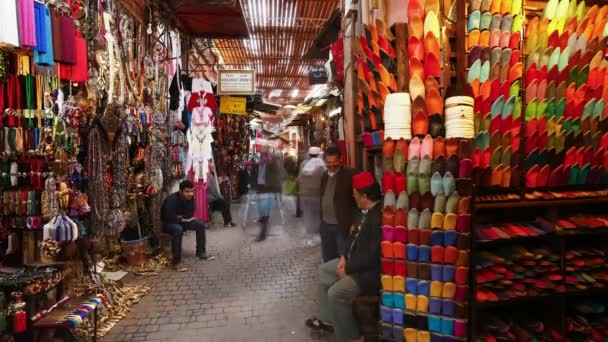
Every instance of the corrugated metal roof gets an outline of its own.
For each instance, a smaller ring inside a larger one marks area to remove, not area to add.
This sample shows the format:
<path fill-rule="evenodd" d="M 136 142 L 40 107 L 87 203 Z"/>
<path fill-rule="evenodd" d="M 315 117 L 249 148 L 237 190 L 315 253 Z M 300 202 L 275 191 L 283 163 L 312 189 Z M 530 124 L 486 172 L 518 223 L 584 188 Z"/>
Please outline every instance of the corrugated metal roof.
<path fill-rule="evenodd" d="M 312 45 L 327 19 L 331 16 L 339 4 L 339 0 L 241 0 L 241 4 L 248 27 L 250 35 L 249 39 L 214 39 L 214 44 L 223 64 L 219 64 L 218 68 L 235 69 L 256 69 L 256 89 L 262 91 L 266 100 L 284 104 L 302 102 L 312 88 L 308 82 L 308 70 L 310 65 L 323 65 L 325 60 L 303 60 L 303 56 Z M 300 90 L 295 98 L 291 96 L 294 89 Z M 195 65 L 192 72 L 196 72 L 200 68 Z"/>

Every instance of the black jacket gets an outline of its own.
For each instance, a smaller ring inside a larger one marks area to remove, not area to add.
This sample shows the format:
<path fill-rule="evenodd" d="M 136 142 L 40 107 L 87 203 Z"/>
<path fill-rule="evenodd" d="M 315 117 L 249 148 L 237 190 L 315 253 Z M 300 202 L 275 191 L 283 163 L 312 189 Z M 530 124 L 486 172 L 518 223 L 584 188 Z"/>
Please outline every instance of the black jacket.
<path fill-rule="evenodd" d="M 183 200 L 179 192 L 176 192 L 166 197 L 162 205 L 161 212 L 161 218 L 162 222 L 166 225 L 171 224 L 177 224 L 181 223 L 177 216 L 187 219 L 194 216 L 195 209 L 195 205 L 194 200 L 186 201 Z"/>
<path fill-rule="evenodd" d="M 381 239 L 381 210 L 382 206 L 380 202 L 362 215 L 359 233 L 350 232 L 345 244 L 343 254 L 346 258 L 346 263 L 345 268 L 346 274 L 354 278 L 361 290 L 363 295 L 377 295 L 380 288 L 380 267 L 381 251 L 380 247 Z"/>
<path fill-rule="evenodd" d="M 258 178 L 258 172 L 260 172 L 260 166 L 257 167 L 254 180 L 255 188 L 257 193 L 281 193 L 281 174 L 280 169 L 276 161 L 272 160 L 268 161 L 266 165 L 265 184 L 258 184 L 257 180 Z"/>
<path fill-rule="evenodd" d="M 336 216 L 341 233 L 345 236 L 347 235 L 349 231 L 354 219 L 358 212 L 357 206 L 353 196 L 352 176 L 357 172 L 350 167 L 343 166 L 338 172 L 336 182 L 336 186 L 334 196 L 334 208 L 336 212 Z M 322 206 L 322 202 L 329 176 L 326 171 L 322 177 L 321 184 L 320 207 L 321 221 L 323 217 Z"/>

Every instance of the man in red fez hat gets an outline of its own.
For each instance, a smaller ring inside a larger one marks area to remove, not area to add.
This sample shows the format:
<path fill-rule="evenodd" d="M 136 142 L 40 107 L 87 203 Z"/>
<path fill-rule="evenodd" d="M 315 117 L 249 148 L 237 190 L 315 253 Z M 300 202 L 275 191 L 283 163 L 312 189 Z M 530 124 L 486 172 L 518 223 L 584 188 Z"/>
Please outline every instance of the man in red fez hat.
<path fill-rule="evenodd" d="M 352 311 L 352 299 L 361 295 L 377 295 L 380 287 L 380 259 L 382 194 L 379 186 L 370 172 L 364 172 L 352 176 L 353 190 L 353 195 L 361 212 L 359 223 L 351 228 L 340 257 L 332 260 L 321 265 L 319 271 L 320 293 L 320 301 L 319 316 L 308 319 L 305 324 L 310 328 L 318 331 L 335 332 L 337 342 L 363 341 Z"/>

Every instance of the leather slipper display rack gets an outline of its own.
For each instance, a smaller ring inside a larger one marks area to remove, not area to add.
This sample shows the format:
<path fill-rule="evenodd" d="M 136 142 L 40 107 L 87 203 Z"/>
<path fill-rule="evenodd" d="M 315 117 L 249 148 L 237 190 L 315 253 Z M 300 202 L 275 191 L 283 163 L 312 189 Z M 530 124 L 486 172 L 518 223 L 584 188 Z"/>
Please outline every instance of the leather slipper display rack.
<path fill-rule="evenodd" d="M 583 243 L 586 238 L 608 233 L 607 214 L 591 204 L 608 203 L 608 115 L 605 104 L 608 100 L 608 5 L 588 7 L 575 0 L 551 0 L 540 10 L 532 13 L 524 0 L 470 0 L 466 7 L 465 37 L 451 37 L 466 40 L 464 90 L 447 89 L 444 70 L 450 57 L 446 23 L 437 0 L 410 0 L 407 8 L 408 22 L 390 27 L 380 20 L 366 26 L 357 41 L 355 60 L 358 79 L 357 110 L 364 149 L 382 154 L 382 163 L 376 171 L 384 194 L 380 313 L 382 338 L 397 341 L 446 341 L 488 339 L 526 340 L 530 339 L 555 340 L 580 337 L 602 340 L 608 332 L 597 328 L 599 322 L 607 322 L 595 315 L 606 312 L 602 303 L 591 297 L 584 305 L 571 301 L 571 296 L 592 295 L 608 286 L 608 271 L 603 264 L 608 248 Z M 504 313 L 529 308 L 531 300 L 551 300 L 551 318 L 533 310 L 515 320 Z M 398 25 L 407 25 L 405 51 L 400 46 Z M 569 326 L 553 325 L 554 317 L 573 319 Z M 557 307 L 555 298 L 563 299 Z"/>

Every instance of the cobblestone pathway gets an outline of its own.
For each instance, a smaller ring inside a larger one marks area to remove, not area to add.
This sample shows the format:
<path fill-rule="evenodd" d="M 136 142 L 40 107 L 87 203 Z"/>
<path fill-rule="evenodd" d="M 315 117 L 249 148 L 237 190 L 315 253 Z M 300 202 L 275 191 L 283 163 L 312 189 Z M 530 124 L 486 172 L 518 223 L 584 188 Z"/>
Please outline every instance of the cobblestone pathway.
<path fill-rule="evenodd" d="M 283 225 L 275 210 L 269 239 L 261 243 L 252 242 L 258 228 L 251 218 L 245 231 L 240 227 L 224 228 L 218 224 L 207 232 L 209 254 L 216 256 L 214 261 L 200 261 L 194 258 L 194 232 L 184 237 L 184 266 L 188 267 L 188 272 L 180 273 L 167 271 L 148 281 L 152 287 L 151 293 L 132 309 L 128 316 L 113 328 L 103 341 L 199 341 L 207 342 L 220 341 L 232 342 L 245 341 L 311 341 L 310 332 L 302 325 L 305 319 L 316 312 L 317 294 L 317 268 L 320 262 L 320 247 L 304 247 L 299 225 L 295 218 Z M 238 208 L 233 208 L 234 217 L 239 212 Z"/>

